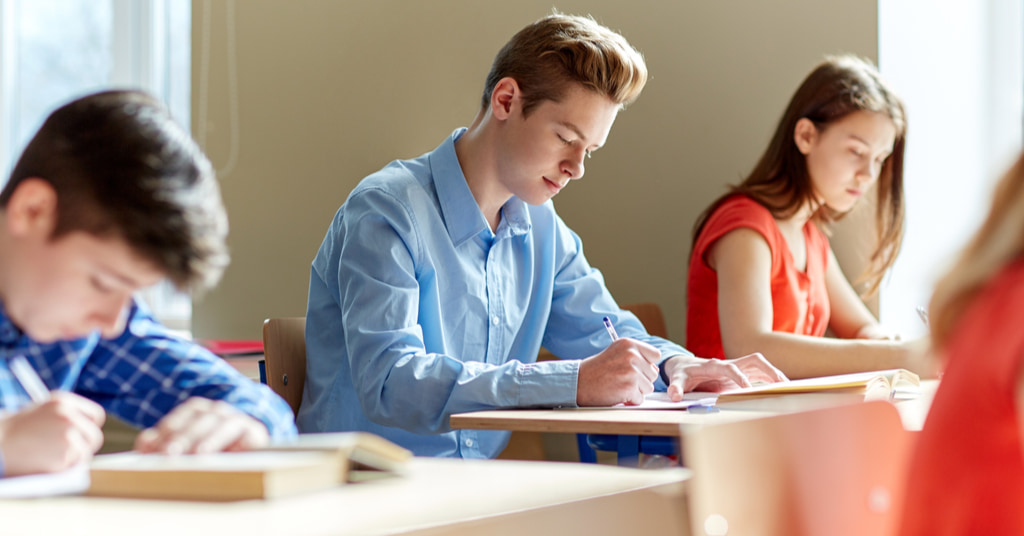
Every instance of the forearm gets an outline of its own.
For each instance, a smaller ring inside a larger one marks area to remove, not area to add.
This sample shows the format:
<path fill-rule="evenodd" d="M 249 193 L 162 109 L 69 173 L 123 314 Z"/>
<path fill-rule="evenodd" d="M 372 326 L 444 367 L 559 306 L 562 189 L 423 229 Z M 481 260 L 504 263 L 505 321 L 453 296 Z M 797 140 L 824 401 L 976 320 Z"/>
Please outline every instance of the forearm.
<path fill-rule="evenodd" d="M 461 362 L 447 356 L 417 356 L 393 367 L 383 376 L 387 379 L 380 385 L 369 380 L 374 374 L 353 377 L 360 398 L 360 402 L 367 417 L 379 424 L 396 427 L 415 433 L 437 433 L 449 431 L 448 419 L 451 414 L 482 410 L 536 407 L 574 406 L 579 365 L 578 361 L 551 361 L 540 363 L 521 363 L 513 360 L 498 366 L 474 361 Z"/>
<path fill-rule="evenodd" d="M 912 353 L 903 343 L 881 340 L 841 339 L 808 336 L 777 332 L 771 332 L 748 337 L 740 341 L 729 342 L 723 336 L 723 346 L 727 359 L 759 352 L 791 379 L 897 368 L 908 368 L 912 362 Z"/>
<path fill-rule="evenodd" d="M 291 409 L 286 402 L 264 385 L 251 382 L 251 385 L 236 389 L 233 394 L 222 399 L 242 412 L 261 422 L 266 428 L 271 439 L 276 440 L 295 436 L 297 431 Z"/>

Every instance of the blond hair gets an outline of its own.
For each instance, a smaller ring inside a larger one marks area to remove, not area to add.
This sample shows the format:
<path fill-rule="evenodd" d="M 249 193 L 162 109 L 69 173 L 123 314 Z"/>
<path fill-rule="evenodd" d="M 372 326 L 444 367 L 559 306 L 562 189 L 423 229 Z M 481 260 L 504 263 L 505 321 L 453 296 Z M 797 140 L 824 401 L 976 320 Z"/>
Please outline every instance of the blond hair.
<path fill-rule="evenodd" d="M 1024 255 L 1024 155 L 1022 155 L 996 186 L 992 205 L 984 223 L 965 248 L 952 268 L 938 283 L 930 303 L 929 314 L 932 339 L 936 348 L 941 348 L 958 322 L 965 307 L 983 287 L 985 283 L 1006 265 Z"/>
<path fill-rule="evenodd" d="M 647 80 L 647 69 L 642 55 L 619 34 L 597 23 L 593 18 L 561 14 L 556 12 L 521 29 L 498 53 L 487 76 L 481 104 L 485 110 L 489 105 L 492 94 L 499 80 L 509 77 L 516 81 L 523 93 L 523 110 L 524 116 L 545 100 L 559 102 L 572 84 L 579 84 L 607 96 L 614 102 L 624 106 L 634 101 L 640 94 Z"/>

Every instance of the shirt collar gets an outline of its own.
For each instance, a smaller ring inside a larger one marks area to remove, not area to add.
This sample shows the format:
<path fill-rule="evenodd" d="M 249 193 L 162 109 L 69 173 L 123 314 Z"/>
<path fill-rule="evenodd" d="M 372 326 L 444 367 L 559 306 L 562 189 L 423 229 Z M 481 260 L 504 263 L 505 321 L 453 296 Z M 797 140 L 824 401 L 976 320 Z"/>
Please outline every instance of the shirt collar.
<path fill-rule="evenodd" d="M 456 130 L 436 149 L 429 155 L 429 163 L 439 202 L 449 235 L 456 246 L 485 231 L 489 231 L 489 227 L 469 187 L 457 158 L 455 150 L 455 142 L 468 130 L 463 127 Z M 529 213 L 525 203 L 517 197 L 512 197 L 502 208 L 502 220 L 495 235 L 498 239 L 506 233 L 511 236 L 525 234 L 531 227 Z"/>

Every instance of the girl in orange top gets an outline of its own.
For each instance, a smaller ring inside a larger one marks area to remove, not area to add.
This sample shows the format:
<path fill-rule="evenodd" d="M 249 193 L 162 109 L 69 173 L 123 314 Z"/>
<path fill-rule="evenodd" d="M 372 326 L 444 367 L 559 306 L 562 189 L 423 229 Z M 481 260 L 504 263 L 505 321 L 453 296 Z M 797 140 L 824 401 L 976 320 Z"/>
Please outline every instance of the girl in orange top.
<path fill-rule="evenodd" d="M 876 291 L 884 272 L 892 265 L 900 248 L 904 213 L 902 179 L 906 124 L 903 105 L 870 63 L 854 56 L 830 57 L 811 72 L 793 96 L 766 151 L 748 178 L 716 201 L 701 215 L 696 224 L 688 280 L 687 346 L 698 355 L 725 358 L 760 352 L 791 378 L 797 378 L 893 368 L 921 369 L 919 345 L 903 342 L 880 326 L 844 277 L 822 229 L 848 212 L 868 193 L 876 195 L 878 242 L 865 277 L 871 294 Z M 839 339 L 822 337 L 829 326 Z"/>
<path fill-rule="evenodd" d="M 979 534 L 992 535 L 1024 534 L 1024 451 L 1021 418 L 1024 413 L 1024 276 L 1024 156 L 998 184 L 989 216 L 950 272 L 938 283 L 930 305 L 931 333 L 934 347 L 946 360 L 945 373 L 934 398 L 911 463 L 902 530 L 903 536 Z"/>

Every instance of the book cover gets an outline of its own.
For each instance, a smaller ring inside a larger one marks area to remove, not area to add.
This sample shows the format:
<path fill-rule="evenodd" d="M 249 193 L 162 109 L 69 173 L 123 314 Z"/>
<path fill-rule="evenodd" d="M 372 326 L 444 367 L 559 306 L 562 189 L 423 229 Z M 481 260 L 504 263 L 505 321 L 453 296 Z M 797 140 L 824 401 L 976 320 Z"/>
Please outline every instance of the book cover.
<path fill-rule="evenodd" d="M 303 434 L 291 440 L 251 451 L 172 456 L 129 452 L 96 456 L 90 466 L 90 484 L 88 494 L 96 496 L 205 501 L 226 501 L 267 499 L 328 488 L 365 478 L 357 477 L 352 469 L 369 469 L 379 472 L 400 473 L 412 453 L 374 434 L 355 432 L 321 434 Z"/>
<path fill-rule="evenodd" d="M 275 498 L 295 493 L 329 488 L 343 483 L 343 460 L 329 452 L 309 451 L 275 452 L 252 451 L 240 452 L 172 456 L 129 452 L 96 456 L 90 467 L 90 486 L 87 495 L 115 497 L 211 501 L 227 501 Z"/>

